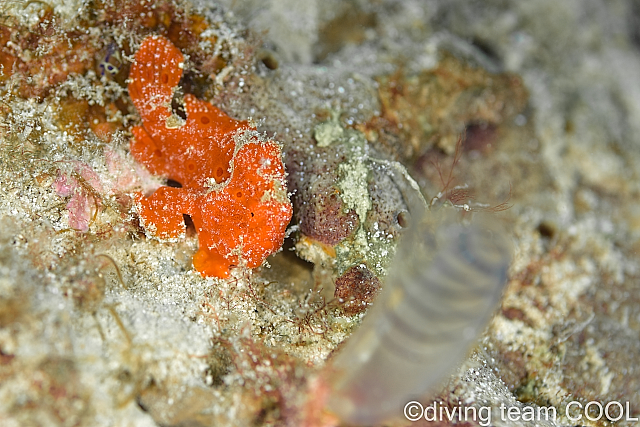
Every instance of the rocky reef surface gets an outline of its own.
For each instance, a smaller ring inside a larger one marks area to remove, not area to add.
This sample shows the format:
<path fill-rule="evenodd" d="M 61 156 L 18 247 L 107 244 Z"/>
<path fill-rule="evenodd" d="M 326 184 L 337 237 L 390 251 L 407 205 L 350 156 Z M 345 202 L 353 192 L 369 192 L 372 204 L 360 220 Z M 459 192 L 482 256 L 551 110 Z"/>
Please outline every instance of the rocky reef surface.
<path fill-rule="evenodd" d="M 482 213 L 503 225 L 515 250 L 499 309 L 463 365 L 422 400 L 423 407 L 476 408 L 475 417 L 409 422 L 400 411 L 390 425 L 487 425 L 480 409 L 490 407 L 491 425 L 633 425 L 640 414 L 640 266 L 640 8 L 631 0 L 548 1 L 354 0 L 224 0 L 217 2 L 108 0 L 90 1 L 0 2 L 0 425 L 102 426 L 343 425 L 325 406 L 333 389 L 325 370 L 344 341 L 357 329 L 384 285 L 398 243 L 415 223 L 416 204 L 441 208 L 465 222 Z M 174 239 L 153 239 L 139 219 L 137 196 L 180 184 L 149 173 L 130 153 L 131 129 L 142 123 L 127 91 L 129 71 L 142 41 L 150 34 L 163 35 L 184 54 L 183 74 L 170 105 L 177 122 L 185 118 L 184 95 L 191 94 L 256 127 L 256 139 L 275 141 L 282 149 L 293 216 L 282 250 L 257 269 L 233 268 L 229 279 L 203 278 L 191 265 L 199 244 L 193 221 L 185 216 L 186 234 Z M 541 408 L 557 416 L 541 419 Z"/>

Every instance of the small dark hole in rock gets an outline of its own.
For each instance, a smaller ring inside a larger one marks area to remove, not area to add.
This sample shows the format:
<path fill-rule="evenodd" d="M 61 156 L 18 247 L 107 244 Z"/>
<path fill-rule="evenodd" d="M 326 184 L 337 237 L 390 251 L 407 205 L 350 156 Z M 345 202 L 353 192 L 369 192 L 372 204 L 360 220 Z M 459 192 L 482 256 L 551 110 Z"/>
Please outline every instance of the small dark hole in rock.
<path fill-rule="evenodd" d="M 538 225 L 537 230 L 543 238 L 551 239 L 555 236 L 557 232 L 556 228 L 553 224 L 543 221 Z"/>
<path fill-rule="evenodd" d="M 270 70 L 275 70 L 279 68 L 279 63 L 278 61 L 271 52 L 266 52 L 262 55 L 261 59 L 261 63 L 262 62 L 264 66 Z"/>
<path fill-rule="evenodd" d="M 494 45 L 487 40 L 483 40 L 479 38 L 475 38 L 470 41 L 476 48 L 484 54 L 487 59 L 497 66 L 501 66 L 502 60 L 499 54 Z"/>
<path fill-rule="evenodd" d="M 171 107 L 174 114 L 175 114 L 184 120 L 187 118 L 185 109 L 183 103 L 183 99 L 182 92 L 179 87 L 175 93 L 172 99 L 171 103 Z"/>
<path fill-rule="evenodd" d="M 137 396 L 135 401 L 136 401 L 137 406 L 144 412 L 148 412 L 148 410 L 146 406 L 145 406 L 140 397 L 141 396 Z"/>
<path fill-rule="evenodd" d="M 185 214 L 183 214 L 183 218 L 186 226 L 186 229 L 187 235 L 192 236 L 196 234 L 196 230 L 195 225 L 192 219 L 189 215 Z"/>
<path fill-rule="evenodd" d="M 410 216 L 409 212 L 405 211 L 399 211 L 396 216 L 396 220 L 399 226 L 403 228 L 405 228 L 409 227 L 411 219 Z"/>
<path fill-rule="evenodd" d="M 166 184 L 168 187 L 177 188 L 182 188 L 182 184 L 174 180 L 170 179 L 168 179 Z"/>

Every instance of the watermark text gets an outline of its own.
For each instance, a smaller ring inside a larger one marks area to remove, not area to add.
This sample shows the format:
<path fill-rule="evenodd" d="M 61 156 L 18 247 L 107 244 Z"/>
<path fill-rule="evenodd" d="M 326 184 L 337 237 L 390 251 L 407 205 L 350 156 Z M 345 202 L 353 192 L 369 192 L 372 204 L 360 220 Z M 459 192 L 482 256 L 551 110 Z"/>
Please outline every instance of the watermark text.
<path fill-rule="evenodd" d="M 424 420 L 429 421 L 472 422 L 484 427 L 491 425 L 492 417 L 498 417 L 503 421 L 515 422 L 520 421 L 556 421 L 558 414 L 555 407 L 533 406 L 508 406 L 504 404 L 495 407 L 485 406 L 464 406 L 459 401 L 457 405 L 447 404 L 437 401 L 426 406 L 417 401 L 410 401 L 404 407 L 404 415 L 407 420 L 412 421 Z M 639 421 L 638 417 L 632 415 L 629 402 L 623 402 L 613 401 L 605 403 L 594 401 L 584 404 L 577 401 L 573 401 L 566 404 L 564 408 L 564 415 L 572 422 L 577 422 L 584 419 L 591 421 Z"/>

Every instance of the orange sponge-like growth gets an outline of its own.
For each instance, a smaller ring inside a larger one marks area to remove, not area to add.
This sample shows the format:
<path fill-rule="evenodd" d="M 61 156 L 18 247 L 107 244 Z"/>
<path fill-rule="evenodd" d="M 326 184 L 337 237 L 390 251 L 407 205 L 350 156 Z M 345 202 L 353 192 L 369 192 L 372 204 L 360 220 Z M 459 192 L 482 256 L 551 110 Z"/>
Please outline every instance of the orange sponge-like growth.
<path fill-rule="evenodd" d="M 191 95 L 184 95 L 185 120 L 172 113 L 171 104 L 175 89 L 181 79 L 184 58 L 180 51 L 165 37 L 149 36 L 142 43 L 130 72 L 129 94 L 142 119 L 143 126 L 132 128 L 134 136 L 130 146 L 132 155 L 154 174 L 163 175 L 181 184 L 182 188 L 162 187 L 149 197 L 137 196 L 137 207 L 140 218 L 148 233 L 164 239 L 179 237 L 185 233 L 184 213 L 191 216 L 199 237 L 199 249 L 193 259 L 194 266 L 203 276 L 228 277 L 231 267 L 241 265 L 251 268 L 261 265 L 266 257 L 280 248 L 283 242 L 286 227 L 292 216 L 292 207 L 286 192 L 284 167 L 280 147 L 272 141 L 261 141 L 250 132 L 255 130 L 248 122 L 234 120 L 216 107 Z"/>

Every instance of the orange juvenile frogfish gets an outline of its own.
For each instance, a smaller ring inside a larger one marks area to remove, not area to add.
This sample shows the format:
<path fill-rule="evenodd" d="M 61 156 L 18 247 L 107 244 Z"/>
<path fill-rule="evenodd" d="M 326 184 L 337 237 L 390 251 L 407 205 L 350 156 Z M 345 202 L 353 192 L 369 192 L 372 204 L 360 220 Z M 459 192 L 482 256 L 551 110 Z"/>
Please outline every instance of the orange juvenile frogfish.
<path fill-rule="evenodd" d="M 137 212 L 148 234 L 163 239 L 173 239 L 185 235 L 184 214 L 190 215 L 198 234 L 199 248 L 193 259 L 193 265 L 203 276 L 228 277 L 232 266 L 258 267 L 270 255 L 282 246 L 286 227 L 292 217 L 292 206 L 286 190 L 285 173 L 280 146 L 272 141 L 262 141 L 248 122 L 232 119 L 216 107 L 189 94 L 184 96 L 186 120 L 172 113 L 171 102 L 183 72 L 184 56 L 166 37 L 148 36 L 142 43 L 131 69 L 128 90 L 134 105 L 142 118 L 142 125 L 131 129 L 134 137 L 130 145 L 131 154 L 153 174 L 162 175 L 181 184 L 181 188 L 162 186 L 147 198 L 140 193 L 136 199 Z"/>

